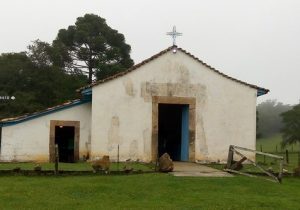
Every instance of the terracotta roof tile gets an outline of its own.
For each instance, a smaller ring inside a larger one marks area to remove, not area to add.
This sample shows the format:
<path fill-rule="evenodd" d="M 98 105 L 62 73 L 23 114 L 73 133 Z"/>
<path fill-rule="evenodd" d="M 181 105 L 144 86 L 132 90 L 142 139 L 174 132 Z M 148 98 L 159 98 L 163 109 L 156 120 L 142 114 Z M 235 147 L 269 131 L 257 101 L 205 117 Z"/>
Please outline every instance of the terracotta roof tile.
<path fill-rule="evenodd" d="M 122 76 L 127 74 L 157 58 L 174 49 L 175 48 L 180 51 L 184 53 L 207 67 L 211 70 L 217 73 L 222 76 L 231 80 L 250 87 L 255 89 L 264 91 L 266 93 L 270 92 L 268 91 L 270 90 L 251 84 L 247 83 L 229 76 L 221 72 L 213 67 L 209 65 L 190 53 L 185 50 L 174 45 L 160 52 L 145 60 L 141 62 L 122 72 L 118 73 L 114 75 L 101 80 L 96 81 L 89 85 L 83 87 L 77 90 L 77 91 L 81 91 L 106 82 Z"/>

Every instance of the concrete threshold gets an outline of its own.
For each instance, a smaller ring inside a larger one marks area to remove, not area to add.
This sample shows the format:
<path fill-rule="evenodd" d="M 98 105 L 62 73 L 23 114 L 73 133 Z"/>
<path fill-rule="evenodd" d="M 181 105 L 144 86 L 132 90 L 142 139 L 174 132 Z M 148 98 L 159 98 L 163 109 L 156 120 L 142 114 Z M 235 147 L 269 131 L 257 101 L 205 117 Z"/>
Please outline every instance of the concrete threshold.
<path fill-rule="evenodd" d="M 173 172 L 169 172 L 169 174 L 176 176 L 199 177 L 233 177 L 233 175 L 223 171 L 206 166 L 195 163 L 187 162 L 174 162 L 174 168 Z"/>

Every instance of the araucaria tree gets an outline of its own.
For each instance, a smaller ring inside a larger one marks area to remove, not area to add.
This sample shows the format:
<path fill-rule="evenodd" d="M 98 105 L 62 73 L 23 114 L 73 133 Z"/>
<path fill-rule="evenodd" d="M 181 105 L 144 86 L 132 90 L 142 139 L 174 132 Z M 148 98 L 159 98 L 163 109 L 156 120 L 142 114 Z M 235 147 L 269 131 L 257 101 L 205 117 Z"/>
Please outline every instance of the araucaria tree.
<path fill-rule="evenodd" d="M 54 51 L 53 56 L 54 61 L 58 63 L 68 71 L 75 72 L 83 72 L 88 75 L 89 83 L 90 83 L 95 79 L 101 79 L 133 66 L 133 61 L 130 57 L 131 46 L 127 44 L 126 45 L 124 35 L 109 27 L 106 23 L 105 19 L 93 14 L 87 14 L 83 17 L 79 17 L 74 25 L 69 26 L 68 28 L 59 30 L 57 37 L 53 42 L 52 46 Z"/>
<path fill-rule="evenodd" d="M 299 104 L 295 106 L 290 110 L 281 114 L 282 118 L 282 121 L 284 125 L 283 130 L 282 128 L 283 138 L 282 145 L 285 146 L 289 144 L 300 143 L 300 104 Z"/>

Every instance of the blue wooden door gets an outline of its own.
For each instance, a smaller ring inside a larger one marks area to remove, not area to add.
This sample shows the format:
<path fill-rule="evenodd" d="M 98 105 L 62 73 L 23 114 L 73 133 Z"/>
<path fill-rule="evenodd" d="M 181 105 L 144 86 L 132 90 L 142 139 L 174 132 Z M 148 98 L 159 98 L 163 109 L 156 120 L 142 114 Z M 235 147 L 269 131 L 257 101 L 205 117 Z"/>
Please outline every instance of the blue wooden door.
<path fill-rule="evenodd" d="M 181 158 L 180 156 L 181 161 L 188 161 L 189 159 L 189 105 L 186 105 L 182 106 L 182 117 L 181 134 Z"/>

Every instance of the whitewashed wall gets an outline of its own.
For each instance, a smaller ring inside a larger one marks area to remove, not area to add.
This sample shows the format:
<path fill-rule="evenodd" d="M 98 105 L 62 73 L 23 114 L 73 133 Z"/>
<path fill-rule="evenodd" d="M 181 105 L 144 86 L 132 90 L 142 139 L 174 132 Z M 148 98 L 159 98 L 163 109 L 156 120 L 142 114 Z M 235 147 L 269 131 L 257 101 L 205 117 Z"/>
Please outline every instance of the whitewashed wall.
<path fill-rule="evenodd" d="M 114 160 L 117 155 L 117 145 L 120 144 L 120 155 L 121 161 L 130 158 L 151 161 L 152 102 L 150 97 L 154 95 L 161 96 L 196 97 L 196 137 L 195 160 L 200 161 L 223 161 L 227 159 L 228 148 L 230 144 L 242 146 L 255 149 L 256 117 L 256 89 L 244 85 L 225 78 L 196 61 L 179 50 L 176 54 L 169 52 L 134 71 L 124 76 L 93 87 L 93 96 L 92 105 L 93 109 L 92 120 L 92 145 L 91 149 L 93 157 L 109 154 Z"/>
<path fill-rule="evenodd" d="M 7 126 L 2 128 L 2 142 L 0 154 L 0 160 L 3 161 L 39 161 L 43 162 L 45 161 L 49 161 L 49 144 L 50 124 L 50 120 L 80 121 L 80 132 L 79 149 L 80 157 L 87 154 L 90 140 L 91 106 L 91 102 L 64 109 L 50 114 L 29 120 L 15 125 Z"/>

